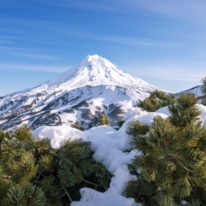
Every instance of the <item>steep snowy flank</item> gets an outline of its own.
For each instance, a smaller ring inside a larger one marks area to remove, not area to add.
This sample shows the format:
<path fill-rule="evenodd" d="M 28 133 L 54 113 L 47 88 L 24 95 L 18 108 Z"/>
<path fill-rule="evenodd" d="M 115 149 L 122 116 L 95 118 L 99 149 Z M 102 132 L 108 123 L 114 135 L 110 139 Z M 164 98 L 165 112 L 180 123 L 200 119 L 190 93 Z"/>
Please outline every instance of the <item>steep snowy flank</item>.
<path fill-rule="evenodd" d="M 82 87 L 86 85 L 96 86 L 101 85 L 113 85 L 123 87 L 128 87 L 137 88 L 140 90 L 144 90 L 151 89 L 153 87 L 146 82 L 138 78 L 135 78 L 128 74 L 123 72 L 116 66 L 106 59 L 101 57 L 97 55 L 92 55 L 84 59 L 78 67 L 70 72 L 66 72 L 61 76 L 47 83 L 49 87 L 56 86 L 60 86 L 61 84 L 65 87 L 69 87 L 69 89 L 72 89 Z"/>
<path fill-rule="evenodd" d="M 25 124 L 33 128 L 36 128 L 43 125 L 60 125 L 65 122 L 68 125 L 77 124 L 82 128 L 87 129 L 92 126 L 96 126 L 98 114 L 101 112 L 105 113 L 110 117 L 112 125 L 116 124 L 113 120 L 121 121 L 126 111 L 139 100 L 146 98 L 156 87 L 155 87 L 140 79 L 125 73 L 109 61 L 97 55 L 93 55 L 86 58 L 77 66 L 54 79 L 32 89 L 28 89 L 21 92 L 8 95 L 0 99 L 0 128 L 8 129 Z"/>

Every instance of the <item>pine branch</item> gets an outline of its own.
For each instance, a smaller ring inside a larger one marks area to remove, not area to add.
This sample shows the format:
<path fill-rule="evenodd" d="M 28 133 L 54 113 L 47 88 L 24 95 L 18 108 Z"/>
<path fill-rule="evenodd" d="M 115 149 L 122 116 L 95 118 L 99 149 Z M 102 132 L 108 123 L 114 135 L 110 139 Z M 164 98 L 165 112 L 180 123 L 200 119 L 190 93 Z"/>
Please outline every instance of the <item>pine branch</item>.
<path fill-rule="evenodd" d="M 64 184 L 61 183 L 61 185 L 63 189 L 69 200 L 71 203 L 73 201 L 70 194 L 69 193 L 64 185 Z"/>
<path fill-rule="evenodd" d="M 83 178 L 82 177 L 82 181 L 89 184 L 94 186 L 95 188 L 95 190 L 98 186 L 98 185 L 94 183 Z"/>
<path fill-rule="evenodd" d="M 188 168 L 179 160 L 178 160 L 176 156 L 172 154 L 167 155 L 171 157 L 169 160 L 171 160 L 175 161 L 184 169 L 188 172 L 193 173 L 194 171 Z"/>

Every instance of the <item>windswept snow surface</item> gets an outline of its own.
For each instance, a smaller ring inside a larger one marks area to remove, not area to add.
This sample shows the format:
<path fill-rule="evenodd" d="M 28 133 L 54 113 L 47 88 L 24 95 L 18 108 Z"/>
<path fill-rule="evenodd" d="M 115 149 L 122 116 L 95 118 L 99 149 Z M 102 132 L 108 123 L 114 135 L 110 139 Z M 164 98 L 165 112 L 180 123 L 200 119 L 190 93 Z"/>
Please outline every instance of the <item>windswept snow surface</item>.
<path fill-rule="evenodd" d="M 197 104 L 196 106 L 200 112 L 200 119 L 204 125 L 205 127 L 206 125 L 206 106 L 205 106 L 201 104 Z"/>
<path fill-rule="evenodd" d="M 94 157 L 97 161 L 102 163 L 113 175 L 110 185 L 109 189 L 105 192 L 99 192 L 92 189 L 87 188 L 83 188 L 80 190 L 81 196 L 81 200 L 77 202 L 72 202 L 71 206 L 117 206 L 137 206 L 138 204 L 131 198 L 127 198 L 123 196 L 124 190 L 128 182 L 135 179 L 135 177 L 131 175 L 128 168 L 128 164 L 130 164 L 135 156 L 140 155 L 140 154 L 137 150 L 133 150 L 129 152 L 127 150 L 130 146 L 131 137 L 127 133 L 127 128 L 130 121 L 137 120 L 141 121 L 147 124 L 151 124 L 154 117 L 156 116 L 160 116 L 163 118 L 167 118 L 167 115 L 160 113 L 148 113 L 143 111 L 139 109 L 134 109 L 127 114 L 125 118 L 125 122 L 122 127 L 118 131 L 109 126 L 102 126 L 94 127 L 86 131 L 82 131 L 72 128 L 68 125 L 56 126 L 49 127 L 47 126 L 41 127 L 33 131 L 34 136 L 41 139 L 46 137 L 50 139 L 52 147 L 58 148 L 68 139 L 81 139 L 85 141 L 90 141 L 94 152 Z"/>

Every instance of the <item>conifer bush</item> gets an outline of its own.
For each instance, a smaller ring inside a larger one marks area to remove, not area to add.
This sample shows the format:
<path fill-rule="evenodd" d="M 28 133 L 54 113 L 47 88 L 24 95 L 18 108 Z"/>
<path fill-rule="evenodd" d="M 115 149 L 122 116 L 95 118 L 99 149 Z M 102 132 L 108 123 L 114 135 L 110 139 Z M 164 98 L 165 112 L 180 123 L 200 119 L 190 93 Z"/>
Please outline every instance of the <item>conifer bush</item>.
<path fill-rule="evenodd" d="M 203 85 L 202 90 L 204 96 L 203 103 L 205 106 L 206 104 L 206 78 L 205 76 L 202 80 Z"/>
<path fill-rule="evenodd" d="M 143 100 L 144 101 L 138 101 L 140 102 L 136 105 L 139 107 L 149 112 L 154 112 L 160 108 L 166 106 L 173 104 L 175 101 L 175 97 L 173 95 L 167 94 L 162 91 L 158 90 L 156 90 L 152 92 L 149 97 Z"/>
<path fill-rule="evenodd" d="M 7 205 L 14 206 L 45 206 L 46 204 L 46 200 L 43 192 L 41 188 L 32 185 L 28 185 L 28 186 L 24 188 L 17 185 L 10 188 L 7 193 L 5 198 L 2 203 L 2 206 L 9 206 Z"/>
<path fill-rule="evenodd" d="M 0 205 L 5 206 L 61 206 L 68 205 L 71 201 L 80 199 L 79 189 L 83 187 L 89 187 L 100 191 L 104 191 L 108 188 L 111 177 L 111 174 L 106 170 L 104 166 L 96 162 L 93 158 L 93 153 L 89 142 L 84 142 L 79 140 L 71 141 L 67 141 L 60 149 L 52 149 L 48 140 L 34 140 L 29 129 L 24 127 L 12 132 L 6 132 L 0 131 Z"/>
<path fill-rule="evenodd" d="M 100 113 L 99 116 L 99 125 L 109 125 L 109 119 L 107 115 L 103 113 Z"/>
<path fill-rule="evenodd" d="M 171 117 L 167 119 L 164 119 L 160 117 L 155 118 L 151 126 L 145 125 L 139 122 L 130 123 L 128 132 L 133 138 L 133 146 L 141 152 L 141 155 L 136 157 L 130 167 L 132 172 L 137 176 L 137 180 L 129 183 L 126 192 L 127 196 L 133 197 L 144 205 L 155 205 L 166 206 L 181 205 L 182 200 L 184 200 L 190 205 L 198 205 L 199 201 L 202 206 L 206 204 L 204 197 L 206 188 L 206 128 L 198 121 L 199 111 L 195 108 L 196 100 L 195 95 L 189 94 L 187 95 L 179 96 L 176 103 L 169 106 Z"/>
<path fill-rule="evenodd" d="M 74 200 L 78 200 L 80 198 L 79 189 L 83 187 L 89 187 L 94 188 L 100 191 L 105 191 L 109 185 L 109 183 L 111 176 L 103 166 L 95 161 L 92 157 L 93 153 L 90 147 L 90 143 L 77 140 L 74 141 L 69 141 L 52 155 L 42 158 L 40 162 L 40 168 L 38 178 L 35 178 L 34 182 L 42 188 L 45 193 L 49 203 L 49 205 L 68 205 L 68 203 Z"/>

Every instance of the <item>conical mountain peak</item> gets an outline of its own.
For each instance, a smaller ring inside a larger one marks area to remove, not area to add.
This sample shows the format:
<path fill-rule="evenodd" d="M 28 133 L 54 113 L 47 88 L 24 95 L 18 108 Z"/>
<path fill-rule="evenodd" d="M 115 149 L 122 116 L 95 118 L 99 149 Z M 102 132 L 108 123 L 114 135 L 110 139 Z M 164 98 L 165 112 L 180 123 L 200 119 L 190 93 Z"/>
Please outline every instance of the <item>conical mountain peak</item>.
<path fill-rule="evenodd" d="M 102 72 L 110 72 L 108 71 L 117 67 L 108 60 L 96 54 L 94 55 L 88 55 L 80 64 L 78 70 L 79 68 L 79 71 L 86 68 L 91 72 L 93 69 L 93 74 L 90 75 L 101 75 Z"/>
<path fill-rule="evenodd" d="M 113 64 L 108 60 L 100 56 L 95 54 L 96 55 L 88 55 L 78 66 L 73 69 L 66 72 L 62 75 L 48 82 L 48 86 L 51 87 L 56 86 L 54 87 L 61 86 L 62 89 L 73 89 L 83 87 L 87 85 L 94 86 L 107 85 L 124 87 L 141 88 L 147 88 L 152 86 L 148 84 L 148 83 L 138 78 L 135 78 L 119 69 L 118 67 Z"/>
<path fill-rule="evenodd" d="M 92 55 L 89 55 L 82 61 L 80 65 L 94 65 L 98 64 L 111 65 L 109 66 L 113 65 L 110 61 L 96 54 Z"/>
<path fill-rule="evenodd" d="M 93 54 L 95 55 L 88 55 L 83 61 L 90 63 L 95 62 L 107 60 L 97 54 Z"/>

